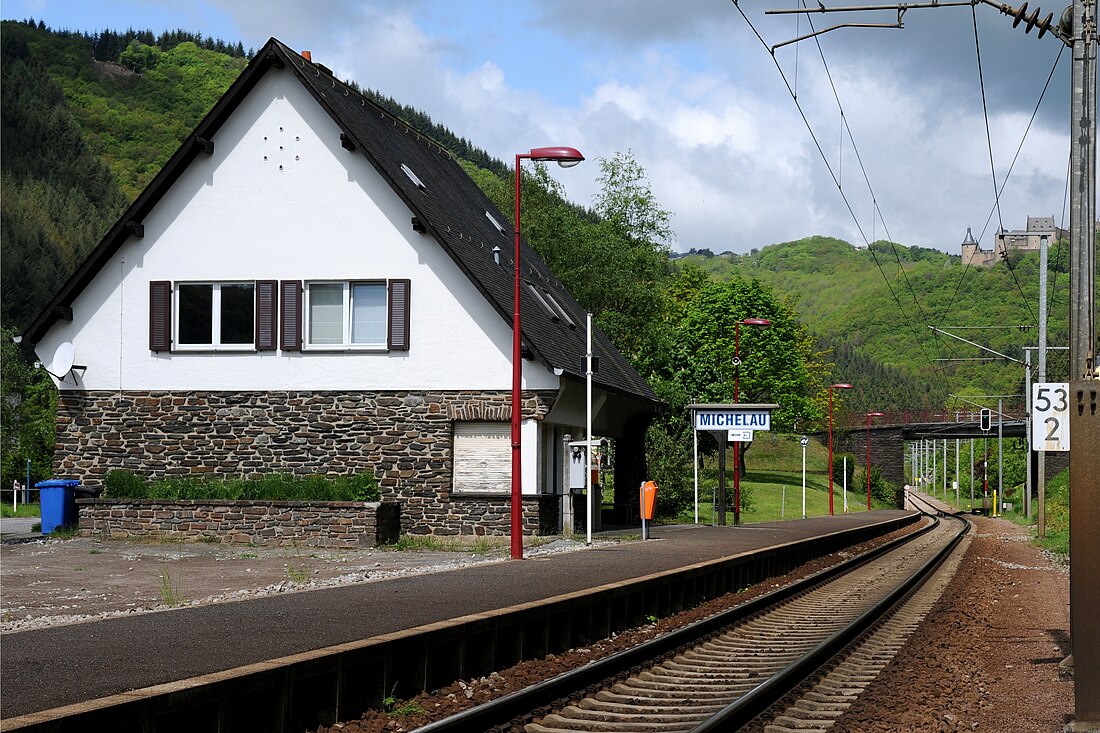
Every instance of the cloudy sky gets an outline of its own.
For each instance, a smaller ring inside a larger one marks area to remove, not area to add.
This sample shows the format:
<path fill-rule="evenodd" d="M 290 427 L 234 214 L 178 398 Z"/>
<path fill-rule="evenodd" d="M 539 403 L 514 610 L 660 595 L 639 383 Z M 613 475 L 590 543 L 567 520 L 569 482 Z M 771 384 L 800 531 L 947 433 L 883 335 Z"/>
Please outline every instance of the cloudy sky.
<path fill-rule="evenodd" d="M 843 29 L 776 50 L 774 59 L 758 36 L 770 46 L 840 22 L 897 23 L 895 12 L 767 17 L 766 8 L 795 8 L 802 0 L 740 0 L 746 19 L 731 0 L 125 0 L 4 0 L 4 19 L 35 18 L 58 30 L 186 29 L 258 49 L 271 35 L 333 69 L 336 74 L 411 105 L 504 161 L 532 147 L 554 144 L 577 146 L 591 162 L 556 174 L 571 200 L 588 205 L 596 190 L 600 159 L 628 149 L 647 172 L 660 205 L 671 212 L 677 250 L 742 251 L 819 233 L 861 244 L 888 236 L 894 241 L 957 253 L 968 226 L 988 249 L 997 225 L 1022 229 L 1027 214 L 1066 218 L 1070 52 L 1053 35 L 1037 39 L 987 5 L 977 7 L 977 38 L 970 7 L 908 10 L 904 29 Z M 1002 184 L 1024 140 L 996 212 L 992 168 Z M 1052 68 L 1055 74 L 1029 132 L 1023 137 Z M 979 53 L 984 75 L 989 140 L 978 71 Z"/>

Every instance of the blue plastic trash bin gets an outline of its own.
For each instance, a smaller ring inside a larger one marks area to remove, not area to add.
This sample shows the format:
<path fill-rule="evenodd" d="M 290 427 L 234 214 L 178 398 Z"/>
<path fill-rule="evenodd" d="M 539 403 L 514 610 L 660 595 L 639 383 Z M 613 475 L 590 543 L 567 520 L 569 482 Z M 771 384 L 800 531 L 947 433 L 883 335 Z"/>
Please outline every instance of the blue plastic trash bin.
<path fill-rule="evenodd" d="M 50 534 L 58 527 L 76 524 L 77 518 L 74 489 L 81 483 L 77 480 L 56 478 L 38 482 L 34 486 L 40 490 L 41 530 L 43 534 Z"/>

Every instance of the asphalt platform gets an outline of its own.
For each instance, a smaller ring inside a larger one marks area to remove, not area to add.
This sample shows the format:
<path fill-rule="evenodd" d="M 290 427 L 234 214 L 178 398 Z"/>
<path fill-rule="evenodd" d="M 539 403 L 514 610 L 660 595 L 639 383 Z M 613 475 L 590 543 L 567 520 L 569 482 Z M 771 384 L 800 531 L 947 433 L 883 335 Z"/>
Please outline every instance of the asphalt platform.
<path fill-rule="evenodd" d="M 679 525 L 653 527 L 650 541 L 624 542 L 578 551 L 365 583 L 74 624 L 0 635 L 0 720 L 21 715 L 390 633 L 629 580 L 851 528 L 897 519 L 911 512 L 883 510 L 836 516 L 737 526 Z"/>

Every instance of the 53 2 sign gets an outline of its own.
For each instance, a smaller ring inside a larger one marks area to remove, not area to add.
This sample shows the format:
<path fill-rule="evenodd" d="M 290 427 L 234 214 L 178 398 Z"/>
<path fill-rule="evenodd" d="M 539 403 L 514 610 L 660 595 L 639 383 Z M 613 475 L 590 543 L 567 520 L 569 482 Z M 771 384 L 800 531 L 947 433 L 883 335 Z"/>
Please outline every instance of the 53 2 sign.
<path fill-rule="evenodd" d="M 1038 451 L 1070 451 L 1068 383 L 1037 383 L 1032 385 L 1032 449 Z"/>

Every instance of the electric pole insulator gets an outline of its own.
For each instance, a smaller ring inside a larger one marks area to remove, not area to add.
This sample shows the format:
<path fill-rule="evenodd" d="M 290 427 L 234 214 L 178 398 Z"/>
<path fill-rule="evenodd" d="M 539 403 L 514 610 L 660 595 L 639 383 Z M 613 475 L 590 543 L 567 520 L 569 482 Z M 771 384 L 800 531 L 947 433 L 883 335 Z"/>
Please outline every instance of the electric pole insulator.
<path fill-rule="evenodd" d="M 1013 24 L 1013 28 L 1017 27 L 1023 19 L 1026 13 L 1028 7 L 1028 3 L 1024 2 L 1017 10 L 1014 16 Z"/>

